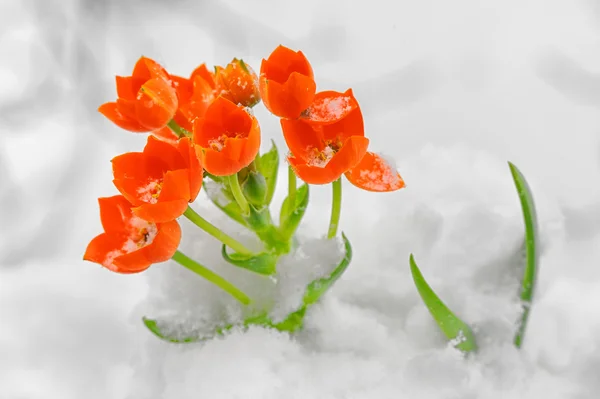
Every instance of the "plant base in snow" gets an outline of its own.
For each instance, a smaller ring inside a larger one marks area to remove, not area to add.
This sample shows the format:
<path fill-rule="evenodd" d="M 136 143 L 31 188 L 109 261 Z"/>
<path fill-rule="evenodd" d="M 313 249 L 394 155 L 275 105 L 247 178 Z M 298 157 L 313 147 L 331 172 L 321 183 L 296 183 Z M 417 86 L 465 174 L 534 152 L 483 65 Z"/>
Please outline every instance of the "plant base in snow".
<path fill-rule="evenodd" d="M 117 273 L 139 273 L 158 263 L 171 259 L 225 291 L 245 306 L 252 305 L 252 298 L 230 282 L 179 250 L 182 232 L 178 220 L 182 216 L 221 243 L 221 255 L 231 266 L 266 276 L 276 276 L 278 261 L 294 249 L 296 231 L 302 220 L 309 201 L 309 184 L 331 184 L 333 197 L 327 239 L 337 237 L 342 205 L 342 174 L 352 184 L 367 191 L 382 192 L 396 191 L 404 187 L 404 182 L 396 170 L 381 156 L 368 151 L 369 140 L 365 135 L 362 111 L 350 88 L 345 92 L 323 91 L 317 93 L 312 67 L 303 53 L 279 46 L 262 62 L 259 76 L 243 61 L 235 58 L 225 67 L 216 66 L 213 73 L 203 63 L 186 78 L 172 75 L 150 58 L 141 57 L 136 64 L 131 76 L 116 78 L 118 100 L 101 105 L 99 111 L 120 128 L 133 132 L 151 134 L 143 151 L 123 154 L 112 159 L 114 184 L 121 195 L 99 199 L 100 215 L 104 232 L 92 240 L 86 250 L 84 258 Z M 261 155 L 261 130 L 252 108 L 262 101 L 267 109 L 279 118 L 288 148 L 288 195 L 281 207 L 277 225 L 273 219 L 270 207 L 276 185 L 280 160 L 276 147 Z M 313 281 L 306 286 L 301 307 L 277 323 L 265 311 L 246 318 L 242 326 L 259 325 L 291 332 L 301 329 L 307 309 L 323 295 L 348 267 L 352 257 L 352 246 L 342 232 L 345 254 L 330 276 Z M 217 209 L 253 233 L 261 241 L 261 249 L 252 250 L 207 220 L 190 206 L 203 188 Z M 158 337 L 174 342 L 193 342 L 199 338 L 172 338 L 163 333 L 155 320 L 144 318 L 144 324 Z M 219 334 L 235 326 L 225 323 L 213 332 Z M 297 186 L 298 178 L 306 184 Z"/>

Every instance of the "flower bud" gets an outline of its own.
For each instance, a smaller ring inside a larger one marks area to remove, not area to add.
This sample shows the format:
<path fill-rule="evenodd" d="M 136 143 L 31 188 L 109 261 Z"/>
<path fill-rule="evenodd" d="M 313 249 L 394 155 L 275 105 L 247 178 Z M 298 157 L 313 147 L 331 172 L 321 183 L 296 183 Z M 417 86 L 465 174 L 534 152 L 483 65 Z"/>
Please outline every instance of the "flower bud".
<path fill-rule="evenodd" d="M 261 173 L 254 171 L 250 171 L 247 177 L 242 185 L 242 188 L 244 195 L 248 201 L 250 203 L 256 207 L 261 207 L 265 204 L 267 189 L 267 185 L 265 177 Z"/>
<path fill-rule="evenodd" d="M 237 104 L 247 107 L 252 107 L 260 101 L 260 96 L 258 78 L 256 74 L 250 66 L 245 64 L 243 60 L 234 58 L 226 67 L 215 67 L 215 75 L 217 96 L 218 94 Z"/>

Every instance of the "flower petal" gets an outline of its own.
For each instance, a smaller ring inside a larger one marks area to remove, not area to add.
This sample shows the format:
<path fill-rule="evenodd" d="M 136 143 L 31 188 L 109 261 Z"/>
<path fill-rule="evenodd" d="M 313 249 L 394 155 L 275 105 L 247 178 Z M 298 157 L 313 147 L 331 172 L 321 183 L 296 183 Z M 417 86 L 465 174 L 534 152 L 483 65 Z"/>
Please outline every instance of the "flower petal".
<path fill-rule="evenodd" d="M 379 155 L 368 151 L 359 164 L 345 173 L 347 179 L 354 185 L 364 190 L 376 192 L 386 192 L 395 191 L 404 188 L 405 184 L 401 176 L 391 164 Z"/>
<path fill-rule="evenodd" d="M 131 208 L 132 204 L 122 195 L 115 195 L 117 196 L 99 198 L 98 200 L 100 211 L 100 216 L 102 225 L 105 232 L 110 233 L 122 233 L 126 232 L 128 223 L 127 221 L 132 217 Z"/>
<path fill-rule="evenodd" d="M 178 149 L 185 161 L 186 166 L 189 170 L 189 176 L 190 180 L 189 184 L 190 190 L 190 202 L 194 201 L 199 193 L 202 186 L 203 178 L 203 155 L 201 147 L 192 143 L 189 138 L 185 137 L 178 141 Z"/>
<path fill-rule="evenodd" d="M 173 145 L 176 145 L 179 139 L 178 137 L 169 127 L 165 126 L 164 128 L 151 132 L 152 136 L 153 136 L 158 139 L 166 142 Z"/>
<path fill-rule="evenodd" d="M 132 209 L 134 214 L 144 220 L 153 223 L 163 223 L 175 220 L 184 213 L 188 206 L 188 200 L 184 199 L 175 200 L 162 202 L 157 202 L 152 204 L 148 203 L 143 204 L 138 207 Z"/>
<path fill-rule="evenodd" d="M 364 123 L 362 113 L 360 107 L 357 105 L 346 117 L 335 123 L 321 126 L 324 139 L 334 141 L 338 139 L 343 142 L 348 138 L 352 136 L 364 136 Z"/>
<path fill-rule="evenodd" d="M 181 237 L 181 229 L 179 223 L 174 220 L 172 221 L 157 225 L 158 232 L 152 243 L 146 246 L 142 249 L 147 259 L 153 263 L 163 262 L 169 260 L 175 253 L 180 243 Z"/>
<path fill-rule="evenodd" d="M 325 125 L 338 122 L 347 116 L 359 106 L 354 96 L 351 88 L 344 93 L 333 91 L 324 91 L 316 94 L 311 105 L 304 111 L 301 117 L 308 123 L 318 125 Z"/>
<path fill-rule="evenodd" d="M 114 266 L 110 255 L 121 249 L 127 238 L 123 235 L 118 235 L 114 234 L 102 233 L 91 240 L 86 249 L 83 259 L 92 262 L 99 264 L 115 272 L 119 272 L 118 268 Z"/>
<path fill-rule="evenodd" d="M 267 79 L 283 84 L 287 81 L 290 75 L 294 72 L 296 72 L 312 79 L 314 76 L 312 68 L 306 56 L 300 51 L 294 51 L 280 44 L 269 56 L 266 60 L 262 59 L 260 74 L 265 75 Z"/>
<path fill-rule="evenodd" d="M 155 78 L 147 81 L 140 87 L 135 105 L 136 116 L 140 124 L 151 130 L 157 130 L 165 126 L 172 119 L 176 112 L 178 107 L 177 95 L 175 89 L 169 84 L 167 80 L 160 78 Z"/>
<path fill-rule="evenodd" d="M 114 178 L 117 179 L 134 179 L 144 181 L 151 179 L 161 179 L 164 173 L 169 169 L 169 165 L 162 159 L 155 156 L 148 156 L 147 154 L 139 152 L 130 152 L 117 156 L 111 160 Z M 160 142 L 160 140 L 152 138 L 155 141 Z"/>
<path fill-rule="evenodd" d="M 293 72 L 285 83 L 280 83 L 274 80 L 270 80 L 264 75 L 260 76 L 261 97 L 266 108 L 273 114 L 281 118 L 294 119 L 298 118 L 304 110 L 308 108 L 313 101 L 316 91 L 316 84 L 313 78 L 303 75 L 297 72 Z"/>
<path fill-rule="evenodd" d="M 305 122 L 300 120 L 295 120 L 281 119 L 280 122 L 282 129 L 284 138 L 289 149 L 293 155 L 303 161 L 308 161 L 311 155 L 315 150 L 319 151 L 323 150 L 325 143 L 320 129 L 316 128 Z"/>
<path fill-rule="evenodd" d="M 158 202 L 163 202 L 183 199 L 189 202 L 190 196 L 190 190 L 189 183 L 190 181 L 188 169 L 178 169 L 180 170 L 168 171 L 166 172 L 163 178 L 162 187 L 158 198 Z"/>
<path fill-rule="evenodd" d="M 144 56 L 143 56 L 138 59 L 135 65 L 132 73 L 132 77 L 140 79 L 146 81 L 150 79 L 159 77 L 165 79 L 169 78 L 169 74 L 167 72 L 162 66 L 152 59 Z"/>
<path fill-rule="evenodd" d="M 185 168 L 186 164 L 184 159 L 176 146 L 151 136 L 149 136 L 143 151 L 145 157 L 158 158 L 166 165 L 166 169 L 172 170 Z"/>
<path fill-rule="evenodd" d="M 146 132 L 149 130 L 141 125 L 137 120 L 129 118 L 122 114 L 116 102 L 108 102 L 101 105 L 98 109 L 99 112 L 116 125 L 121 128 L 128 131 L 135 132 Z"/>

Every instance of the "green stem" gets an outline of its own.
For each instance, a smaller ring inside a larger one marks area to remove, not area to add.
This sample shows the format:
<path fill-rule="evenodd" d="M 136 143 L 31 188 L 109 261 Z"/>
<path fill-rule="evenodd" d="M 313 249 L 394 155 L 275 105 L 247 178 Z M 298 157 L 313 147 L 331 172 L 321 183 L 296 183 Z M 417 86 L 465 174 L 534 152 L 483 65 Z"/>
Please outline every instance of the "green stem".
<path fill-rule="evenodd" d="M 228 177 L 229 182 L 232 193 L 236 201 L 240 207 L 244 216 L 250 216 L 250 210 L 248 202 L 245 197 L 240 186 L 237 174 L 233 174 Z"/>
<path fill-rule="evenodd" d="M 342 189 L 342 182 L 341 177 L 332 183 L 332 204 L 330 221 L 327 238 L 330 239 L 336 236 L 340 218 L 341 211 Z"/>
<path fill-rule="evenodd" d="M 253 252 L 248 249 L 241 243 L 225 233 L 202 217 L 189 206 L 188 207 L 183 215 L 193 223 L 212 236 L 238 253 L 249 255 L 253 255 Z"/>
<path fill-rule="evenodd" d="M 297 190 L 296 181 L 296 176 L 294 171 L 291 166 L 288 166 L 288 200 L 291 207 L 290 209 L 294 209 L 295 208 L 296 200 L 296 188 Z"/>
<path fill-rule="evenodd" d="M 167 125 L 179 138 L 186 137 L 191 138 L 192 136 L 191 132 L 188 131 L 177 124 L 173 118 Z"/>
<path fill-rule="evenodd" d="M 176 251 L 172 258 L 175 261 L 184 267 L 209 281 L 231 295 L 241 303 L 247 306 L 251 302 L 250 298 L 240 290 L 228 281 L 222 277 L 187 256 L 180 251 Z"/>

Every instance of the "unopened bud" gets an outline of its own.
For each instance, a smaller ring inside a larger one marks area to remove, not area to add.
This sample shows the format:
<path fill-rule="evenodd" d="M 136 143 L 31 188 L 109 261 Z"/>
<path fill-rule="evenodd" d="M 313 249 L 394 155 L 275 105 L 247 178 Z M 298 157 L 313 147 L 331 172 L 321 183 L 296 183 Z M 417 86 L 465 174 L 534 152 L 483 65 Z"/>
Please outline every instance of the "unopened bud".
<path fill-rule="evenodd" d="M 265 204 L 267 189 L 267 185 L 265 177 L 261 173 L 254 171 L 250 171 L 247 177 L 242 185 L 242 188 L 244 195 L 248 201 L 250 203 L 256 207 L 261 207 Z"/>

